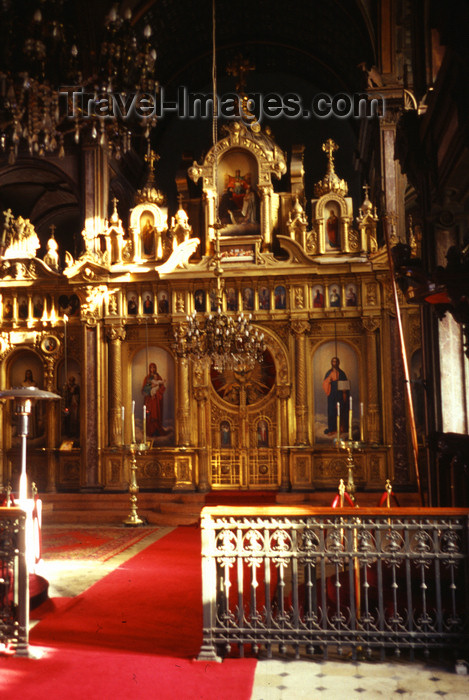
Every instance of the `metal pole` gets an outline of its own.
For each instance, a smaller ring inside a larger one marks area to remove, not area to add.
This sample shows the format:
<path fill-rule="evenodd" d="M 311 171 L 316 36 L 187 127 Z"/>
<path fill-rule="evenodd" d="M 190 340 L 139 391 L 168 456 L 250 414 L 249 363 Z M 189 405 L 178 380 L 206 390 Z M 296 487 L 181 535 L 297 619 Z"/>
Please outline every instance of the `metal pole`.
<path fill-rule="evenodd" d="M 408 408 L 413 458 L 416 477 L 421 506 L 424 506 L 424 498 L 420 478 L 418 459 L 418 441 L 411 389 L 410 374 L 407 359 L 406 348 L 402 324 L 394 267 L 391 250 L 388 230 L 389 220 L 387 219 L 383 228 L 387 251 L 394 302 L 396 310 L 396 314 L 400 343 L 401 354 L 403 362 L 406 390 L 407 404 Z"/>

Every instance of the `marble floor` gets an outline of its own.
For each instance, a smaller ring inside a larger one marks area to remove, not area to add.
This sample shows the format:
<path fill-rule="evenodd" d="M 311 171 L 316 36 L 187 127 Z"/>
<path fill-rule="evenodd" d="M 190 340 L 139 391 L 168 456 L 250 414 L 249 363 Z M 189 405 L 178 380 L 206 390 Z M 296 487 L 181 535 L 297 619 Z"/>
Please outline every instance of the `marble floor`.
<path fill-rule="evenodd" d="M 469 696 L 469 683 L 468 666 L 465 662 L 456 671 L 455 667 L 434 662 L 410 662 L 399 660 L 384 663 L 375 661 L 354 661 L 347 659 L 300 659 L 280 658 L 260 659 L 256 671 L 252 700 L 295 700 L 300 699 L 349 700 L 354 697 L 367 700 L 397 698 L 410 698 L 417 700 L 444 698 L 451 700 L 466 700 Z M 171 526 L 160 529 L 124 552 L 105 562 L 81 560 L 69 562 L 62 560 L 45 559 L 39 572 L 49 581 L 49 595 L 53 597 L 78 595 L 142 549 L 171 531 Z"/>

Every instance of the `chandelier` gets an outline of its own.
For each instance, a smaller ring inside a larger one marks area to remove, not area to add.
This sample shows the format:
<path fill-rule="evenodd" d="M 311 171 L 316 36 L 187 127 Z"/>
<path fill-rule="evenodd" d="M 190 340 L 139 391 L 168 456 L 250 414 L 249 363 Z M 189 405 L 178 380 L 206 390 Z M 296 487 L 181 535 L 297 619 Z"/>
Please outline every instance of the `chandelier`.
<path fill-rule="evenodd" d="M 0 8 L 0 151 L 6 155 L 12 165 L 22 150 L 32 156 L 65 155 L 65 144 L 68 136 L 77 143 L 85 137 L 107 148 L 111 157 L 119 158 L 132 147 L 132 136 L 141 134 L 148 139 L 151 127 L 156 124 L 156 105 L 152 115 L 137 117 L 135 111 L 128 110 L 128 103 L 137 93 L 154 95 L 158 84 L 153 79 L 156 51 L 151 39 L 152 31 L 149 24 L 139 33 L 133 23 L 130 9 L 122 17 L 114 7 L 106 18 L 101 42 L 96 51 L 83 50 L 72 32 L 74 5 L 63 0 L 42 0 L 36 10 L 25 16 L 21 12 L 22 3 L 4 0 Z M 122 109 L 112 110 L 115 98 Z"/>
<path fill-rule="evenodd" d="M 219 241 L 219 224 L 215 226 L 216 232 L 214 261 L 215 265 L 216 289 L 215 293 L 216 305 L 216 311 L 205 315 L 202 321 L 196 311 L 186 317 L 185 322 L 178 324 L 174 332 L 174 350 L 179 357 L 195 360 L 204 358 L 208 358 L 213 367 L 219 372 L 231 370 L 239 374 L 245 374 L 253 369 L 257 362 L 262 363 L 265 350 L 264 334 L 252 325 L 252 314 L 246 316 L 242 313 L 230 315 L 222 311 L 223 287 L 221 260 Z"/>

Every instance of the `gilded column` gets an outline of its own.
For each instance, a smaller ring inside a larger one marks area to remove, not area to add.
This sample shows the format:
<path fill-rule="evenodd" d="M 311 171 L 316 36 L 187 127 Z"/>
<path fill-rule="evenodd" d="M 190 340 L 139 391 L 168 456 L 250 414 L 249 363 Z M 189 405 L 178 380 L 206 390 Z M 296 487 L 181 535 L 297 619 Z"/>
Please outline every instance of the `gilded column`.
<path fill-rule="evenodd" d="M 296 390 L 296 402 L 295 406 L 296 422 L 296 445 L 304 445 L 308 444 L 307 418 L 306 363 L 306 333 L 309 329 L 309 323 L 305 320 L 299 320 L 297 321 L 292 321 L 291 326 L 295 339 L 295 368 Z"/>
<path fill-rule="evenodd" d="M 86 325 L 84 330 L 85 334 L 85 398 L 86 402 L 85 423 L 85 429 L 84 472 L 84 482 L 81 489 L 88 490 L 94 490 L 99 488 L 98 467 L 98 393 L 97 386 L 98 382 L 97 353 L 97 327 Z"/>
<path fill-rule="evenodd" d="M 207 410 L 208 388 L 205 386 L 195 387 L 194 396 L 197 402 L 198 430 L 198 437 L 199 457 L 198 462 L 199 466 L 198 483 L 198 490 L 202 492 L 206 492 L 210 490 L 209 475 L 209 460 L 207 436 Z"/>
<path fill-rule="evenodd" d="M 268 186 L 265 185 L 257 187 L 261 195 L 261 213 L 262 229 L 261 233 L 263 238 L 263 246 L 269 248 L 272 242 L 271 233 L 271 197 L 273 189 L 271 185 Z"/>
<path fill-rule="evenodd" d="M 367 406 L 365 406 L 364 437 L 365 442 L 370 443 L 379 443 L 381 430 L 379 405 L 378 386 L 378 372 L 377 357 L 376 332 L 379 327 L 378 322 L 372 318 L 367 317 L 362 319 L 362 323 L 366 333 L 367 374 Z"/>
<path fill-rule="evenodd" d="M 112 326 L 107 329 L 106 333 L 109 344 L 109 367 L 108 372 L 109 402 L 108 427 L 109 441 L 110 446 L 118 446 L 124 444 L 124 436 L 122 433 L 122 420 L 121 416 L 122 398 L 122 342 L 125 338 L 125 329 L 121 326 Z"/>
<path fill-rule="evenodd" d="M 281 385 L 277 387 L 277 396 L 280 403 L 280 445 L 289 445 L 288 406 L 288 401 L 290 397 L 291 391 L 290 385 Z M 287 452 L 285 450 L 281 450 L 281 478 L 280 489 L 283 491 L 288 491 L 290 487 L 288 456 Z"/>
<path fill-rule="evenodd" d="M 178 385 L 179 389 L 178 396 L 178 408 L 177 412 L 178 420 L 178 446 L 190 446 L 190 388 L 189 383 L 188 360 L 184 358 L 180 358 L 178 365 Z"/>

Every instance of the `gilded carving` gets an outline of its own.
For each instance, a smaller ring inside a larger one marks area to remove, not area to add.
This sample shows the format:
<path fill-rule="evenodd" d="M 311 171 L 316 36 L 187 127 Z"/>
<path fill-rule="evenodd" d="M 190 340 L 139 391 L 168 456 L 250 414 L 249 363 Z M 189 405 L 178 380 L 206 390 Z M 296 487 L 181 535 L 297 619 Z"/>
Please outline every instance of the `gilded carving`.
<path fill-rule="evenodd" d="M 112 342 L 119 340 L 120 341 L 124 341 L 126 336 L 126 332 L 123 326 L 111 326 L 106 328 L 106 336 L 109 341 Z"/>
<path fill-rule="evenodd" d="M 348 237 L 349 249 L 354 252 L 359 250 L 360 249 L 360 245 L 359 236 L 358 232 L 353 229 L 350 229 L 348 233 Z"/>
<path fill-rule="evenodd" d="M 362 317 L 361 322 L 362 326 L 364 330 L 370 333 L 372 333 L 378 329 L 379 328 L 379 324 L 378 320 L 372 317 L 366 316 L 367 317 Z"/>
<path fill-rule="evenodd" d="M 369 283 L 366 287 L 366 300 L 368 305 L 376 305 L 377 303 L 377 284 L 375 283 Z"/>
<path fill-rule="evenodd" d="M 294 319 L 290 321 L 290 328 L 292 333 L 296 335 L 306 334 L 309 331 L 310 327 L 309 321 L 305 320 L 298 320 Z"/>
<path fill-rule="evenodd" d="M 304 307 L 304 293 L 303 288 L 299 287 L 295 287 L 294 292 L 295 308 L 303 309 Z"/>
<path fill-rule="evenodd" d="M 306 243 L 306 252 L 310 255 L 315 255 L 318 250 L 318 232 L 316 226 L 307 234 Z"/>
<path fill-rule="evenodd" d="M 182 292 L 177 292 L 176 297 L 176 311 L 179 313 L 183 313 L 185 310 L 185 300 L 184 293 Z"/>

